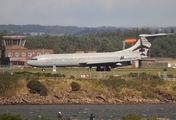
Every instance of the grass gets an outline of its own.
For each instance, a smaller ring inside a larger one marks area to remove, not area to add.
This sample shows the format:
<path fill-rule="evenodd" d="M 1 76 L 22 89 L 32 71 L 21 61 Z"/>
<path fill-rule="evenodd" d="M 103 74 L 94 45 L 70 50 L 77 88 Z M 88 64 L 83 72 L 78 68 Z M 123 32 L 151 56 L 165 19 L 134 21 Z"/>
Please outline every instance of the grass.
<path fill-rule="evenodd" d="M 85 75 L 86 78 L 108 78 L 110 76 L 122 76 L 126 77 L 128 74 L 133 73 L 139 74 L 143 72 L 147 73 L 148 74 L 156 75 L 161 74 L 159 75 L 163 76 L 164 72 L 162 68 L 134 68 L 130 68 L 118 67 L 120 68 L 113 69 L 109 72 L 98 72 L 94 69 L 96 68 L 92 68 L 92 71 L 90 72 L 89 73 L 87 68 L 57 68 L 57 73 L 66 75 L 67 78 L 70 78 L 70 76 L 75 76 L 73 77 L 78 78 L 82 76 L 80 75 Z M 13 68 L 13 71 L 16 72 L 21 72 L 23 71 L 35 73 L 42 73 L 41 68 L 26 68 L 22 69 L 18 68 Z M 166 72 L 168 76 L 172 75 L 172 76 L 176 77 L 176 69 L 170 68 L 168 68 Z M 44 73 L 52 73 L 52 68 L 46 68 Z"/>
<path fill-rule="evenodd" d="M 7 96 L 7 97 L 19 94 L 22 92 L 26 91 L 26 79 L 24 79 L 21 75 L 17 74 L 13 75 L 9 74 L 5 73 L 7 74 L 1 74 L 0 77 L 0 96 Z"/>
<path fill-rule="evenodd" d="M 158 72 L 163 70 L 161 69 L 140 69 L 124 68 L 114 69 L 110 72 L 97 72 L 93 68 L 92 72 L 88 72 L 86 68 L 59 68 L 57 72 L 60 74 L 65 74 L 68 78 L 62 77 L 55 77 L 53 76 L 45 77 L 41 70 L 41 69 L 26 68 L 24 69 L 12 69 L 16 74 L 11 75 L 9 74 L 1 74 L 0 79 L 0 96 L 11 96 L 19 94 L 28 93 L 28 89 L 26 87 L 27 82 L 30 80 L 38 80 L 45 85 L 48 90 L 48 95 L 54 95 L 56 94 L 61 96 L 65 96 L 69 93 L 73 98 L 79 98 L 87 96 L 94 96 L 99 94 L 111 97 L 117 97 L 119 98 L 125 96 L 140 96 L 144 98 L 160 98 L 153 90 L 159 90 L 164 93 L 170 94 L 176 97 L 176 82 L 172 81 L 162 80 L 155 76 Z M 72 92 L 70 84 L 74 81 L 80 84 L 81 88 L 79 92 Z M 138 73 L 137 77 L 130 77 L 127 79 L 123 77 L 116 77 L 118 76 L 112 77 L 118 74 L 121 76 L 126 76 L 130 73 Z M 92 78 L 88 77 L 84 78 L 80 78 L 81 73 L 86 75 L 88 74 L 91 76 L 97 76 L 99 77 Z M 175 73 L 175 69 L 168 69 L 169 74 Z M 51 73 L 52 69 L 47 68 L 45 73 Z M 75 77 L 70 78 L 68 74 Z"/>

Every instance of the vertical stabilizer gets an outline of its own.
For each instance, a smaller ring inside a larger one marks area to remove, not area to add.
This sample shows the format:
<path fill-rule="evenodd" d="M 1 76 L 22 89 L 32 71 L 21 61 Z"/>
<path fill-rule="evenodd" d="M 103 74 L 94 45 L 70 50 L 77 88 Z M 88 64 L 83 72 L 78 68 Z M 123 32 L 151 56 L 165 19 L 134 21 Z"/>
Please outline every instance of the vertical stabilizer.
<path fill-rule="evenodd" d="M 174 35 L 174 33 L 161 33 L 157 34 L 140 34 L 139 37 L 140 37 L 138 41 L 131 47 L 124 50 L 121 50 L 127 52 L 138 53 L 143 57 L 147 57 L 147 53 L 150 47 L 151 47 L 151 43 L 146 39 L 149 38 L 153 38 L 163 36 L 170 35 Z"/>
<path fill-rule="evenodd" d="M 123 51 L 135 53 L 138 53 L 142 56 L 147 56 L 147 53 L 151 45 L 151 43 L 144 37 L 140 37 L 140 39 L 135 43 L 136 44 L 131 47 L 124 50 Z"/>

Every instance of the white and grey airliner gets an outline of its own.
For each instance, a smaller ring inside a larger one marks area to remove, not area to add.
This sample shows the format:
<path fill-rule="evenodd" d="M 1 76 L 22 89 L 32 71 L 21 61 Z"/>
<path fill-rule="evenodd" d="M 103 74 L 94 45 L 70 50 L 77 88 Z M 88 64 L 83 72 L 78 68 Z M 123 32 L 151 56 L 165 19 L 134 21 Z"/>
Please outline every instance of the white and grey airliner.
<path fill-rule="evenodd" d="M 61 67 L 89 67 L 89 69 L 90 71 L 92 67 L 96 67 L 96 71 L 109 71 L 112 69 L 110 68 L 115 68 L 118 66 L 124 66 L 131 65 L 132 61 L 135 61 L 140 60 L 143 58 L 147 57 L 147 53 L 151 45 L 151 43 L 145 38 L 150 37 L 155 37 L 167 35 L 173 35 L 169 33 L 160 33 L 158 34 L 140 34 L 139 37 L 140 39 L 131 47 L 120 51 L 112 52 L 92 53 L 86 53 L 76 54 L 78 53 L 70 54 L 48 54 L 36 56 L 30 59 L 27 63 L 28 65 L 36 67 L 43 67 L 41 68 L 48 67 L 54 67 L 52 66 Z"/>

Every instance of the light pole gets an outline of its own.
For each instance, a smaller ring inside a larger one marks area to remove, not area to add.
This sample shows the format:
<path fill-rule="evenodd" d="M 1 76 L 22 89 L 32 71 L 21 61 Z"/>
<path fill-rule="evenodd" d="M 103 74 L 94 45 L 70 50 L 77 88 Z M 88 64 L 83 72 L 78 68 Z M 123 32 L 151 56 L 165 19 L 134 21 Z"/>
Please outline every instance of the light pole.
<path fill-rule="evenodd" d="M 123 51 L 125 48 L 125 41 L 126 40 L 122 41 L 123 43 Z"/>

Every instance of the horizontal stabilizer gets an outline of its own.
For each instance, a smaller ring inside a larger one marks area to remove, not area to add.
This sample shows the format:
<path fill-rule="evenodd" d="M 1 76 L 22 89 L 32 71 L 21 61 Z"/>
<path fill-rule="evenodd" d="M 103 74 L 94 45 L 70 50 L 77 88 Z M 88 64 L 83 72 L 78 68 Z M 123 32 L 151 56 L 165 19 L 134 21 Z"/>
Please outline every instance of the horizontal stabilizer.
<path fill-rule="evenodd" d="M 173 33 L 159 33 L 157 34 L 140 34 L 139 37 L 156 37 L 169 35 L 176 35 Z"/>

